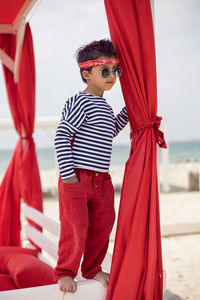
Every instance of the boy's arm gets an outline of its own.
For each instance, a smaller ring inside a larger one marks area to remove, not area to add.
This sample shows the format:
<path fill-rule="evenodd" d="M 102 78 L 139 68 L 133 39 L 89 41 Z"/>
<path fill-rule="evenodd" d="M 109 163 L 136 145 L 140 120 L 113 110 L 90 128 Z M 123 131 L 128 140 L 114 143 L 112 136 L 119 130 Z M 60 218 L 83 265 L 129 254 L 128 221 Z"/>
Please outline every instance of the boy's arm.
<path fill-rule="evenodd" d="M 126 126 L 129 120 L 128 119 L 127 110 L 125 106 L 124 106 L 120 113 L 115 117 L 115 128 L 114 137 L 117 136 L 120 131 Z"/>
<path fill-rule="evenodd" d="M 65 113 L 62 118 L 57 129 L 54 143 L 57 156 L 57 159 L 59 167 L 59 171 L 63 181 L 70 183 L 75 181 L 73 177 L 77 177 L 74 171 L 73 159 L 72 155 L 71 142 L 75 133 L 79 130 L 86 117 L 83 110 L 77 103 L 70 108 L 71 109 L 64 107 Z"/>
<path fill-rule="evenodd" d="M 68 179 L 73 177 L 77 175 L 75 173 L 74 171 L 73 160 L 71 148 L 71 141 L 73 137 L 73 134 L 71 130 L 70 132 L 70 127 L 68 123 L 64 120 L 61 120 L 56 132 L 55 141 L 54 143 L 57 156 L 57 160 L 59 167 L 59 171 L 62 178 L 62 180 Z"/>

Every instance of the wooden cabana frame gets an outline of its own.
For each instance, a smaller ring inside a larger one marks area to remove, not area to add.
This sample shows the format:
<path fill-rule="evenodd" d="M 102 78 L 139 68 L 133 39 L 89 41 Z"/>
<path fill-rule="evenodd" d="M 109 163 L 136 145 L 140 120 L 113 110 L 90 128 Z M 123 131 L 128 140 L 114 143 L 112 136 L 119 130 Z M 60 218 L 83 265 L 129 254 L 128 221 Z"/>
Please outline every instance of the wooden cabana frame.
<path fill-rule="evenodd" d="M 21 51 L 24 39 L 26 21 L 26 17 L 38 0 L 28 0 L 26 1 L 25 1 L 21 8 L 15 17 L 13 22 L 11 23 L 13 24 L 0 24 L 0 34 L 16 34 L 16 48 L 15 59 L 12 58 L 8 55 L 1 49 L 0 50 L 0 58 L 2 62 L 8 69 L 14 73 L 14 82 L 16 83 L 18 82 L 18 78 L 19 64 L 21 55 Z"/>

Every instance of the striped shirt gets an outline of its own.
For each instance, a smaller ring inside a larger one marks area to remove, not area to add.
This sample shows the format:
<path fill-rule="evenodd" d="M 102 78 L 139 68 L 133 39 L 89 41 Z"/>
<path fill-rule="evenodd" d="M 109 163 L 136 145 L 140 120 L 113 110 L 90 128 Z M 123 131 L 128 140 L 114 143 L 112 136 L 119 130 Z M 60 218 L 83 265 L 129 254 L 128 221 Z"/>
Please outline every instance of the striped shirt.
<path fill-rule="evenodd" d="M 115 117 L 111 106 L 107 103 L 105 98 L 104 98 L 87 93 L 80 92 L 68 99 L 65 104 L 62 113 L 62 117 L 56 132 L 55 141 L 55 146 L 60 173 L 63 180 L 76 176 L 73 168 L 80 168 L 103 172 L 108 172 L 110 164 L 113 138 L 123 129 L 128 122 L 128 119 L 126 107 L 124 107 L 120 113 Z M 73 145 L 71 147 L 71 142 L 75 134 Z"/>

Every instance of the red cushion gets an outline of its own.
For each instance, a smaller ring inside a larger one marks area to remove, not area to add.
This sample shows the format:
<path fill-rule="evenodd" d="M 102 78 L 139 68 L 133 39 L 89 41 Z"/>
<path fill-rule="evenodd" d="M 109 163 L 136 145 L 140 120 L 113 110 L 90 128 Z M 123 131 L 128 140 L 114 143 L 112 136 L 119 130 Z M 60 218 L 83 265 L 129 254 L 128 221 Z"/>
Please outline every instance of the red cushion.
<path fill-rule="evenodd" d="M 0 291 L 10 290 L 17 289 L 17 288 L 12 279 L 10 275 L 6 274 L 0 274 Z"/>
<path fill-rule="evenodd" d="M 4 256 L 3 259 L 7 267 L 7 270 L 18 288 L 23 288 L 32 287 L 51 284 L 56 283 L 54 280 L 53 268 L 51 267 L 47 264 L 41 261 L 35 257 L 30 255 L 22 254 L 10 254 Z"/>
<path fill-rule="evenodd" d="M 17 253 L 33 255 L 33 256 L 37 256 L 38 252 L 38 250 L 37 249 L 33 249 L 25 248 L 14 246 L 3 246 L 1 247 L 0 248 L 0 273 L 8 273 L 3 259 L 1 258 L 6 254 Z"/>

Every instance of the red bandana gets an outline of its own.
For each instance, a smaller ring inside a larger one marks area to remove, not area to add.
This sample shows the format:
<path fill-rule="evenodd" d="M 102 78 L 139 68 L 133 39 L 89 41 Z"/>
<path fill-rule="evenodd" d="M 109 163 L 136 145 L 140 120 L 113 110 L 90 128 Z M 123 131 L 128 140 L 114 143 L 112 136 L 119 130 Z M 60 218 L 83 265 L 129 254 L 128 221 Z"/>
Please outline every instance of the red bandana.
<path fill-rule="evenodd" d="M 106 64 L 117 64 L 119 63 L 119 59 L 98 59 L 96 60 L 90 60 L 83 62 L 79 63 L 79 67 L 83 69 L 88 69 L 86 68 L 94 67 Z"/>

